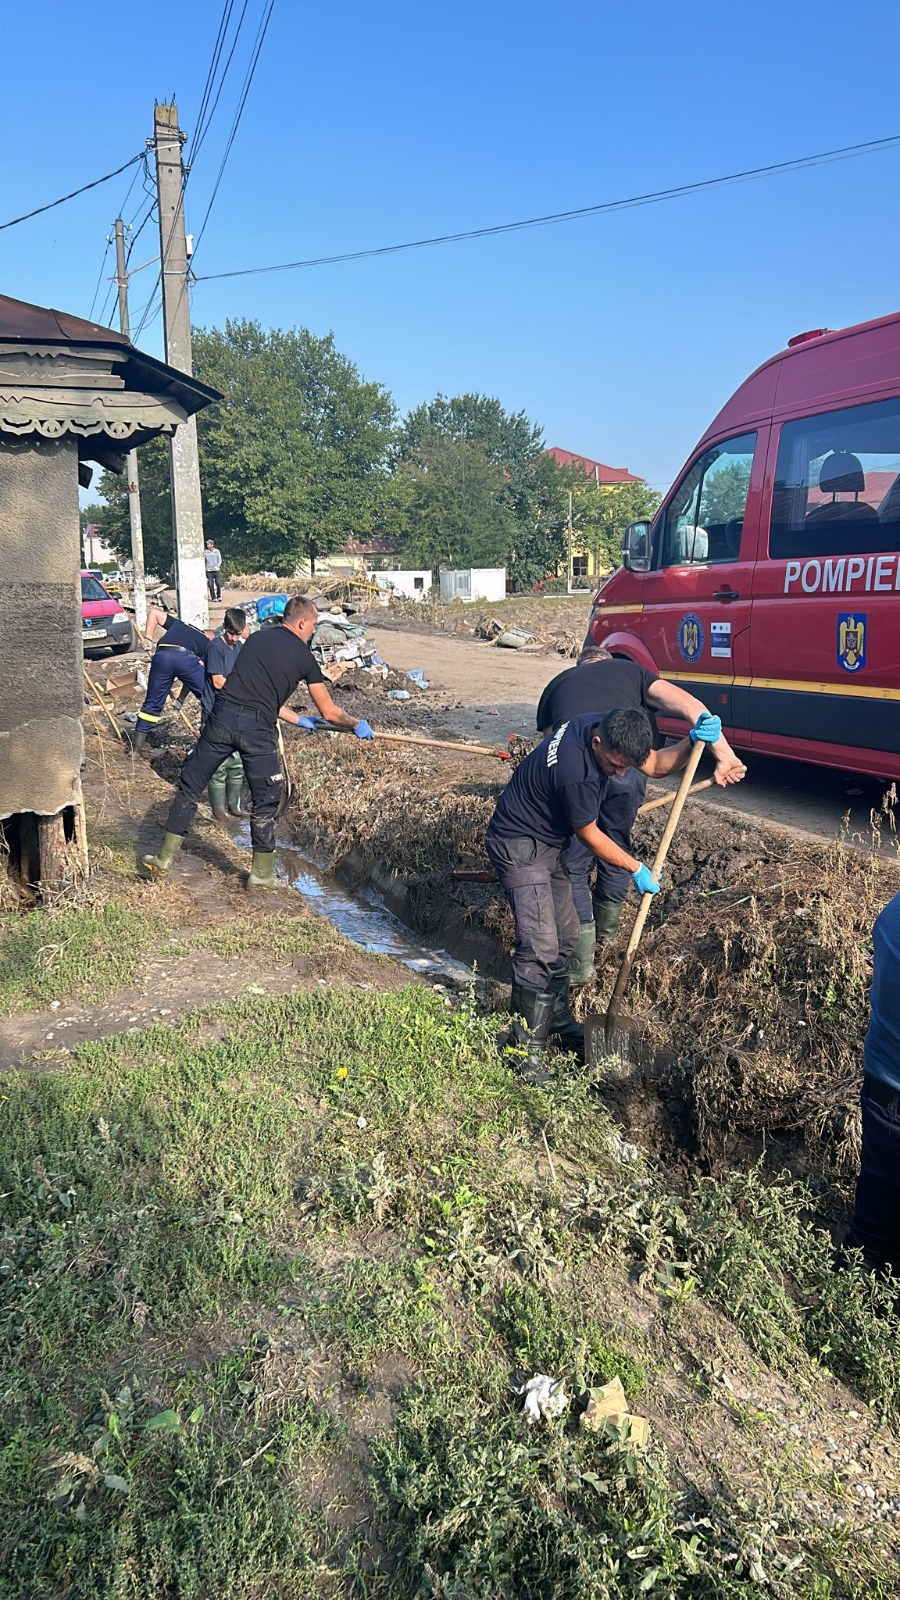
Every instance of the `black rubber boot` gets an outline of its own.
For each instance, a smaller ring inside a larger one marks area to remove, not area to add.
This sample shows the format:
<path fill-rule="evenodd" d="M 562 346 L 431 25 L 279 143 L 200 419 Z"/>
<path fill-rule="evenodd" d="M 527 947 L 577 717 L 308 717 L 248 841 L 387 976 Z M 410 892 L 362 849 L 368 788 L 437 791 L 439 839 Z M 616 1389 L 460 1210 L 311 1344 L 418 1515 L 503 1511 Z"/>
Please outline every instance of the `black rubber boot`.
<path fill-rule="evenodd" d="M 279 886 L 275 876 L 275 852 L 262 852 L 253 850 L 251 871 L 246 884 L 247 890 L 256 889 L 276 890 Z"/>
<path fill-rule="evenodd" d="M 595 928 L 598 942 L 602 942 L 608 945 L 614 945 L 617 940 L 624 902 L 611 902 L 599 899 L 595 899 L 593 903 Z"/>
<path fill-rule="evenodd" d="M 243 763 L 240 763 L 237 771 L 228 771 L 225 778 L 228 813 L 233 817 L 246 818 L 249 814 L 242 804 L 244 777 Z"/>
<path fill-rule="evenodd" d="M 158 852 L 154 855 L 147 855 L 142 858 L 143 865 L 147 870 L 156 875 L 164 875 L 168 873 L 176 856 L 182 847 L 183 841 L 183 836 L 166 832 Z"/>
<path fill-rule="evenodd" d="M 550 1036 L 557 1041 L 561 1049 L 574 1054 L 584 1063 L 585 1057 L 585 1029 L 572 1014 L 569 1003 L 569 978 L 567 972 L 555 976 L 551 981 L 551 993 L 554 1001 L 549 1030 Z"/>
<path fill-rule="evenodd" d="M 597 939 L 595 922 L 582 923 L 578 946 L 570 959 L 568 973 L 570 987 L 578 987 L 584 985 L 593 980 L 595 973 L 594 963 Z"/>
<path fill-rule="evenodd" d="M 226 777 L 220 766 L 212 775 L 207 785 L 210 802 L 214 819 L 221 825 L 226 824 L 229 819 L 226 792 Z"/>
<path fill-rule="evenodd" d="M 550 1080 L 543 1064 L 555 998 L 551 990 L 539 991 L 513 984 L 511 997 L 512 1025 L 506 1043 L 506 1051 L 512 1067 L 526 1082 L 542 1087 Z"/>
<path fill-rule="evenodd" d="M 151 724 L 139 717 L 131 733 L 131 749 L 133 754 L 139 753 L 142 749 L 145 743 L 149 733 Z"/>

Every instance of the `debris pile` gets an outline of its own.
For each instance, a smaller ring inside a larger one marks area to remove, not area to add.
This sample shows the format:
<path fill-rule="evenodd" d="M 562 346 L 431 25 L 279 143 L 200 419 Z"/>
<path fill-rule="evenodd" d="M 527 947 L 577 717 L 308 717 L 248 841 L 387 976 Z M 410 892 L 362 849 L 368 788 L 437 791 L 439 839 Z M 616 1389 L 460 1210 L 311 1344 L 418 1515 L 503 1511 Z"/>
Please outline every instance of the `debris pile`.
<path fill-rule="evenodd" d="M 352 611 L 359 610 L 383 592 L 365 578 L 348 574 L 343 575 L 290 578 L 282 578 L 273 573 L 259 572 L 257 573 L 232 575 L 228 583 L 231 588 L 264 595 L 270 594 L 277 583 L 278 591 L 288 596 L 304 596 L 312 599 L 322 608 L 330 605 L 349 606 Z"/>

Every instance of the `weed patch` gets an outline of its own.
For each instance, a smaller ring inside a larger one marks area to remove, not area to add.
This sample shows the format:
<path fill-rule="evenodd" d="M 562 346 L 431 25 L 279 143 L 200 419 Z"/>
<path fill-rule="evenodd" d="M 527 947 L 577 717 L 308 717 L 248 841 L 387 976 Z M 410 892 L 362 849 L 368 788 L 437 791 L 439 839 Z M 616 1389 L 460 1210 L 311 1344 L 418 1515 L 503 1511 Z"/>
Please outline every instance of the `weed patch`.
<path fill-rule="evenodd" d="M 162 930 L 161 919 L 113 898 L 97 906 L 34 911 L 4 919 L 0 925 L 0 1007 L 10 1011 L 33 1009 L 53 999 L 99 1000 L 131 982 L 139 971 L 142 955 Z"/>

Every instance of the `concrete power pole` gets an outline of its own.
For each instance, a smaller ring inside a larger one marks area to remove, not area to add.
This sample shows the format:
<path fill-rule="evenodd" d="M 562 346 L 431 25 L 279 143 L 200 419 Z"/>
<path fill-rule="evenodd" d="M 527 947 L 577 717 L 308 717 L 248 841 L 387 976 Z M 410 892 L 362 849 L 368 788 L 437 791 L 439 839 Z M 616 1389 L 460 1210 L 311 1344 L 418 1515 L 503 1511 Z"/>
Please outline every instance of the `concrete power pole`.
<path fill-rule="evenodd" d="M 187 275 L 188 269 L 183 200 L 182 134 L 178 126 L 177 105 L 155 105 L 154 136 L 158 198 L 164 338 L 167 363 L 185 373 L 192 374 L 191 333 Z M 209 623 L 196 419 L 192 417 L 178 426 L 170 442 L 171 478 L 176 577 L 180 616 L 184 621 L 204 628 Z"/>
<path fill-rule="evenodd" d="M 130 450 L 126 457 L 126 465 L 133 573 L 133 593 L 137 631 L 141 636 L 146 632 L 147 610 L 143 543 L 138 471 L 137 450 Z M 125 338 L 130 339 L 127 280 L 123 221 L 119 217 L 115 222 L 115 242 L 120 329 Z"/>

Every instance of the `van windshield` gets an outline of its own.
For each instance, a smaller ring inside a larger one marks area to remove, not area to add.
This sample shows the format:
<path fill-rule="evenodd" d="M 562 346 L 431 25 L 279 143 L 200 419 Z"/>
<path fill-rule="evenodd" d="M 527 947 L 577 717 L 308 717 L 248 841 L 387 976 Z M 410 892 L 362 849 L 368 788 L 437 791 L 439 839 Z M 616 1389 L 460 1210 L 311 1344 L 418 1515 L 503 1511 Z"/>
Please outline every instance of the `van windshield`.
<path fill-rule="evenodd" d="M 771 515 L 769 552 L 773 559 L 900 551 L 900 399 L 892 399 L 801 419 L 783 425 L 779 445 Z"/>
<path fill-rule="evenodd" d="M 82 602 L 104 601 L 110 598 L 100 582 L 95 577 L 82 575 L 81 580 L 81 596 Z"/>

